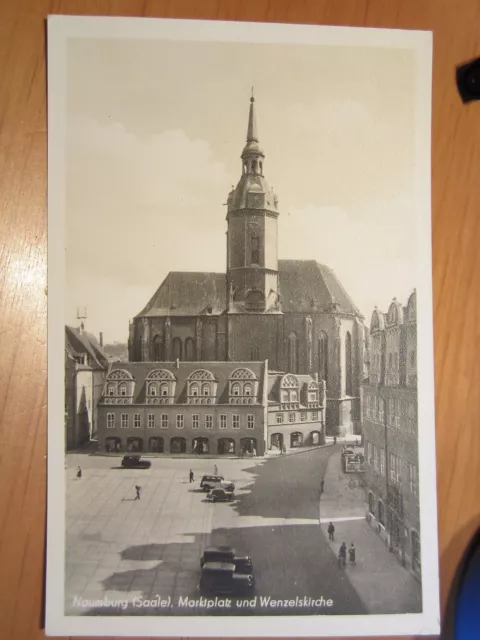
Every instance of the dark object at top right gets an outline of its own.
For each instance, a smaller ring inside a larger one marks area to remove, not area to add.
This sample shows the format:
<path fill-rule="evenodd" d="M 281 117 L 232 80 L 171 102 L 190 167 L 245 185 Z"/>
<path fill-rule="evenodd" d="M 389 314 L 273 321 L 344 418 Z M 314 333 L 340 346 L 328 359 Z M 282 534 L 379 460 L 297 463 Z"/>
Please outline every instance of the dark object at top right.
<path fill-rule="evenodd" d="M 457 87 L 461 98 L 464 103 L 476 100 L 480 100 L 480 57 L 474 60 L 457 68 L 456 75 Z"/>

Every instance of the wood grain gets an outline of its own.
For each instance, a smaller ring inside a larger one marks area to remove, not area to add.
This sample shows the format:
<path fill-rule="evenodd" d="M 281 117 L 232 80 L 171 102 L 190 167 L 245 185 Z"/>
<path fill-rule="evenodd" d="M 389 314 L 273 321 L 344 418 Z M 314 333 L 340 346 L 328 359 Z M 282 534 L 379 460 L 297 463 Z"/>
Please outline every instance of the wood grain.
<path fill-rule="evenodd" d="M 457 64 L 480 55 L 480 2 L 476 0 L 275 0 L 123 0 L 109 1 L 1 0 L 0 5 L 0 172 L 1 230 L 0 397 L 1 424 L 0 483 L 0 582 L 1 638 L 16 639 L 40 637 L 43 592 L 46 496 L 46 133 L 45 18 L 48 13 L 172 17 L 305 23 L 434 30 L 433 134 L 433 253 L 439 525 L 441 564 L 441 599 L 445 606 L 451 580 L 466 543 L 480 523 L 480 288 L 480 102 L 463 106 L 455 90 L 454 71 Z"/>

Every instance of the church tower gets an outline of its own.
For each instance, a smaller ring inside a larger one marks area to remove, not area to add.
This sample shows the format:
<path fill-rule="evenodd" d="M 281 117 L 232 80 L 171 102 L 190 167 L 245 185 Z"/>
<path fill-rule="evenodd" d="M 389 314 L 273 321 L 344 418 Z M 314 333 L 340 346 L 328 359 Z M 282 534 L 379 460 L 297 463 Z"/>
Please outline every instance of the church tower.
<path fill-rule="evenodd" d="M 264 162 L 265 156 L 260 146 L 256 121 L 255 100 L 252 93 L 249 113 L 246 144 L 241 155 L 242 163 L 242 175 L 236 187 L 230 192 L 227 202 L 227 309 L 229 314 L 242 313 L 280 313 L 281 308 L 278 290 L 278 199 L 264 177 Z"/>

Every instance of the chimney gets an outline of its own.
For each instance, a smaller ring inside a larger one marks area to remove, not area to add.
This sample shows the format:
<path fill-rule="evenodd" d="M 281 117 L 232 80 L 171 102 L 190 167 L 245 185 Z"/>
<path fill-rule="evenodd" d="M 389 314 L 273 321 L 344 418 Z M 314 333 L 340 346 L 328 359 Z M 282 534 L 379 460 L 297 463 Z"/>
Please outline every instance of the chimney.
<path fill-rule="evenodd" d="M 100 332 L 99 335 L 99 343 L 102 348 L 103 348 L 103 332 Z"/>

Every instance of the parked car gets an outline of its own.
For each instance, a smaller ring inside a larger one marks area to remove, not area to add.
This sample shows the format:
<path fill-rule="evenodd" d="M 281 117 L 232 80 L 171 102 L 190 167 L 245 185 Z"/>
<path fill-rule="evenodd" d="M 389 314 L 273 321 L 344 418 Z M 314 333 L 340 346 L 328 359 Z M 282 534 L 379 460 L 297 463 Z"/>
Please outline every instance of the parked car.
<path fill-rule="evenodd" d="M 242 595 L 251 594 L 255 587 L 255 581 L 253 575 L 242 574 L 236 573 L 234 564 L 226 562 L 208 562 L 202 566 L 199 587 L 202 594 L 217 595 L 215 594 L 238 595 Z"/>
<path fill-rule="evenodd" d="M 120 465 L 124 468 L 139 468 L 146 469 L 151 467 L 151 461 L 147 460 L 141 459 L 141 456 L 137 455 L 131 455 L 127 456 L 124 456 Z"/>
<path fill-rule="evenodd" d="M 208 500 L 212 502 L 227 502 L 231 501 L 235 498 L 233 491 L 228 491 L 224 489 L 220 488 L 215 488 L 210 491 L 207 497 Z"/>
<path fill-rule="evenodd" d="M 218 546 L 216 547 L 209 547 L 204 550 L 200 560 L 200 566 L 203 567 L 205 563 L 218 562 L 230 563 L 235 565 L 235 573 L 244 574 L 248 575 L 253 573 L 253 564 L 250 556 L 237 556 L 234 548 L 227 546 Z"/>
<path fill-rule="evenodd" d="M 223 476 L 208 475 L 204 475 L 200 483 L 200 487 L 206 492 L 210 491 L 215 488 L 222 488 L 231 491 L 235 491 L 235 486 L 233 482 L 229 481 L 225 481 Z"/>

